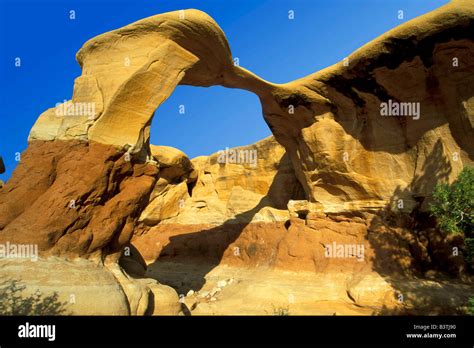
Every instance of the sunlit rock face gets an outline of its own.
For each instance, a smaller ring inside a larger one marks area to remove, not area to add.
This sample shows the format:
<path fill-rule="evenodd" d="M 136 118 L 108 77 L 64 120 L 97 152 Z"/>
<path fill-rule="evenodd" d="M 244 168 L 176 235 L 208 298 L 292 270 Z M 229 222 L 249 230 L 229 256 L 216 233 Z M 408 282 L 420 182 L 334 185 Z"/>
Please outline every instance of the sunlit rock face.
<path fill-rule="evenodd" d="M 31 131 L 30 140 L 74 139 L 89 140 L 120 147 L 131 147 L 132 152 L 150 155 L 149 128 L 154 111 L 173 91 L 177 84 L 189 84 L 199 86 L 220 85 L 251 90 L 260 97 L 265 118 L 278 142 L 284 146 L 308 200 L 322 202 L 329 211 L 376 209 L 387 205 L 408 212 L 430 192 L 436 180 L 453 180 L 465 164 L 472 163 L 473 107 L 472 54 L 473 44 L 468 35 L 472 28 L 473 6 L 467 1 L 455 1 L 437 10 L 401 25 L 364 46 L 341 62 L 304 78 L 285 84 L 272 84 L 233 64 L 230 50 L 223 32 L 209 16 L 197 10 L 185 10 L 153 16 L 89 40 L 76 55 L 84 73 L 75 81 L 74 94 L 71 105 L 61 105 L 42 114 Z M 85 114 L 78 117 L 57 116 L 78 106 Z M 95 106 L 87 109 L 87 102 Z"/>
<path fill-rule="evenodd" d="M 306 77 L 284 84 L 271 83 L 234 64 L 226 37 L 215 21 L 205 13 L 192 9 L 155 15 L 88 40 L 76 55 L 83 74 L 75 80 L 72 99 L 47 110 L 39 116 L 29 135 L 29 145 L 12 177 L 0 191 L 0 242 L 37 243 L 42 256 L 79 257 L 116 262 L 132 241 L 148 263 L 175 257 L 226 263 L 239 266 L 260 266 L 320 272 L 374 270 L 382 274 L 393 272 L 411 274 L 408 265 L 424 263 L 427 257 L 426 244 L 405 237 L 403 220 L 394 229 L 376 216 L 383 210 L 402 214 L 425 209 L 436 181 L 453 181 L 464 166 L 473 164 L 474 152 L 474 44 L 470 36 L 474 29 L 474 3 L 469 0 L 456 0 L 430 13 L 405 23 L 360 48 L 341 62 Z M 150 126 L 154 113 L 179 84 L 202 86 L 218 85 L 249 90 L 260 97 L 264 118 L 274 135 L 253 144 L 191 159 L 178 149 L 150 144 Z M 366 244 L 367 258 L 350 266 L 324 257 L 324 246 L 333 242 Z M 146 306 L 135 301 L 130 289 L 127 299 L 135 314 L 146 312 Z M 114 270 L 124 288 L 151 289 L 132 283 Z M 354 285 L 351 297 L 367 298 L 361 287 Z M 387 242 L 391 252 L 400 256 L 395 266 L 385 250 Z M 387 289 L 384 282 L 377 296 L 385 298 Z M 459 269 L 457 261 L 449 260 L 451 267 Z M 393 302 L 380 300 L 381 306 Z M 419 250 L 418 259 L 411 253 Z"/>

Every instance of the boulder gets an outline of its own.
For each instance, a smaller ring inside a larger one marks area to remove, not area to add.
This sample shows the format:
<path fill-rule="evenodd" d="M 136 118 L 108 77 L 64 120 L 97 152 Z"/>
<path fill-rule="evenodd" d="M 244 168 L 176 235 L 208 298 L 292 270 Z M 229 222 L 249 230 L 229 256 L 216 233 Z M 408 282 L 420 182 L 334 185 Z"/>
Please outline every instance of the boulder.
<path fill-rule="evenodd" d="M 180 178 L 185 175 L 189 177 L 191 176 L 191 180 L 196 177 L 192 175 L 192 173 L 194 168 L 191 162 L 187 156 L 181 151 L 175 148 L 167 146 L 162 146 L 150 145 L 151 154 L 153 158 L 157 161 L 160 167 L 161 171 L 160 176 L 165 178 L 169 181 L 175 180 Z"/>
<path fill-rule="evenodd" d="M 82 259 L 68 260 L 56 258 L 40 259 L 36 261 L 15 259 L 5 260 L 0 260 L 2 271 L 2 287 L 7 286 L 14 280 L 18 281 L 18 285 L 26 289 L 20 294 L 24 300 L 39 290 L 43 299 L 51 298 L 56 292 L 57 298 L 54 302 L 58 307 L 56 311 L 48 314 L 57 315 L 130 315 L 129 301 L 121 285 L 110 271 L 101 265 L 91 261 Z M 65 312 L 60 312 L 58 308 L 63 308 Z M 45 315 L 49 313 L 41 313 Z"/>

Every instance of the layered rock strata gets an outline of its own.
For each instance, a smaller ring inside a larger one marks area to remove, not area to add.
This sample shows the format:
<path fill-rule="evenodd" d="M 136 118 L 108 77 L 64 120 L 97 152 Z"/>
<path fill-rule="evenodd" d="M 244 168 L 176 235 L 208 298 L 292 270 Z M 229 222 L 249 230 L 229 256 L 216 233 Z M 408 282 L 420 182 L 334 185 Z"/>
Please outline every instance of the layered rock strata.
<path fill-rule="evenodd" d="M 383 214 L 402 215 L 425 209 L 435 182 L 454 180 L 465 165 L 473 165 L 474 84 L 472 55 L 474 50 L 471 34 L 474 28 L 474 3 L 469 0 L 455 0 L 432 12 L 405 23 L 360 48 L 341 62 L 306 77 L 284 84 L 271 83 L 234 64 L 230 48 L 223 32 L 214 20 L 199 10 L 185 10 L 156 15 L 98 36 L 86 42 L 76 55 L 83 74 L 75 80 L 72 100 L 42 113 L 30 132 L 29 145 L 12 177 L 0 191 L 0 242 L 37 244 L 42 257 L 85 258 L 103 265 L 117 263 L 132 240 L 149 263 L 175 256 L 189 259 L 204 257 L 213 267 L 221 262 L 313 271 L 338 271 L 339 261 L 322 258 L 325 245 L 336 242 L 366 245 L 368 260 L 353 263 L 383 274 L 391 273 L 379 262 L 390 259 L 380 238 L 394 239 L 410 225 L 395 225 L 384 231 L 390 219 L 377 223 Z M 179 84 L 202 86 L 218 85 L 249 90 L 260 98 L 264 118 L 273 133 L 272 137 L 236 150 L 256 153 L 255 161 L 242 164 L 219 160 L 220 154 L 190 159 L 178 149 L 150 145 L 150 127 L 154 113 Z M 395 244 L 391 252 L 400 255 L 402 274 L 410 274 L 413 261 L 419 262 L 415 268 L 435 260 L 449 259 L 443 252 L 447 244 L 437 245 L 434 231 Z M 117 269 L 112 272 L 127 294 L 129 313 L 147 312 L 129 289 L 128 276 Z M 449 264 L 455 272 L 461 272 L 462 264 L 450 259 Z M 136 273 L 140 263 L 121 261 Z M 353 268 L 343 262 L 340 267 Z"/>

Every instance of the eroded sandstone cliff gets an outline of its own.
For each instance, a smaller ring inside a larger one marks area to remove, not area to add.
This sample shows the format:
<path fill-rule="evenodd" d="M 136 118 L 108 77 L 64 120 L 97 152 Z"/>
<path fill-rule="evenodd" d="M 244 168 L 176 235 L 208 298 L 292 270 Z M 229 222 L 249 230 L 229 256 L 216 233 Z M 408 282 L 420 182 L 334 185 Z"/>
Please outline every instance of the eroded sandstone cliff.
<path fill-rule="evenodd" d="M 457 275 L 463 272 L 462 256 L 453 258 L 445 251 L 460 242 L 454 239 L 437 243 L 441 237 L 433 230 L 425 230 L 423 237 L 410 232 L 422 227 L 414 214 L 424 210 L 436 181 L 453 181 L 464 166 L 473 164 L 474 84 L 472 55 L 474 50 L 471 34 L 474 28 L 474 2 L 467 0 L 455 0 L 439 9 L 401 25 L 364 46 L 339 63 L 301 79 L 284 84 L 271 83 L 232 63 L 231 49 L 220 27 L 205 13 L 192 9 L 156 15 L 98 36 L 86 42 L 76 56 L 83 74 L 75 80 L 72 101 L 42 113 L 29 134 L 29 145 L 11 179 L 0 191 L 0 242 L 38 244 L 42 256 L 79 257 L 114 264 L 133 243 L 139 256 L 127 265 L 144 277 L 146 259 L 151 271 L 146 275 L 160 279 L 159 268 L 171 264 L 204 264 L 191 281 L 172 284 L 179 291 L 203 288 L 208 273 L 219 265 L 322 273 L 345 272 L 352 281 L 343 280 L 344 295 L 353 306 L 370 306 L 370 297 L 379 296 L 378 308 L 397 305 L 393 299 L 394 283 L 373 276 L 418 275 L 442 263 Z M 220 162 L 219 154 L 191 159 L 177 149 L 150 145 L 150 127 L 155 111 L 179 84 L 202 86 L 219 85 L 250 90 L 260 98 L 265 119 L 274 136 L 240 149 L 257 152 L 255 164 Z M 365 245 L 364 260 L 328 259 L 323 252 L 332 243 Z M 143 287 L 116 270 L 114 274 L 124 289 L 135 286 L 135 294 L 128 294 L 130 314 L 146 313 L 132 298 L 145 296 L 151 285 Z M 383 103 L 414 103 L 412 113 L 396 117 L 382 115 Z M 67 114 L 68 105 L 94 105 L 94 114 Z M 362 280 L 367 276 L 380 287 L 371 296 Z"/>

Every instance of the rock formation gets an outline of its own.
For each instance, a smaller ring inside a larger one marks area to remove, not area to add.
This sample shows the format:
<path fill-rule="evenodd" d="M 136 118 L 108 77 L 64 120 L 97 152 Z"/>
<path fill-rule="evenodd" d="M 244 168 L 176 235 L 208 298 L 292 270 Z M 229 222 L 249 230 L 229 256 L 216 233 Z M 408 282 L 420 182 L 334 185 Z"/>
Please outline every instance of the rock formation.
<path fill-rule="evenodd" d="M 273 84 L 232 63 L 231 51 L 222 29 L 205 13 L 192 9 L 156 15 L 96 37 L 86 42 L 76 55 L 83 74 L 75 80 L 72 100 L 42 113 L 30 132 L 29 145 L 12 177 L 0 191 L 0 242 L 38 244 L 42 256 L 79 257 L 114 265 L 132 242 L 149 265 L 169 262 L 206 262 L 198 287 L 203 287 L 205 274 L 220 264 L 322 273 L 343 272 L 354 274 L 343 292 L 358 306 L 369 306 L 370 299 L 379 296 L 379 307 L 396 305 L 388 294 L 397 287 L 381 280 L 374 296 L 363 292 L 365 275 L 414 274 L 428 258 L 432 247 L 408 233 L 417 223 L 410 213 L 424 210 L 436 181 L 453 181 L 465 165 L 473 165 L 474 84 L 472 55 L 474 50 L 471 34 L 474 28 L 474 3 L 469 0 L 454 0 L 440 9 L 400 25 L 357 50 L 345 60 L 316 73 L 285 84 Z M 218 85 L 249 90 L 260 97 L 264 117 L 274 136 L 235 150 L 256 155 L 255 161 L 240 163 L 220 159 L 221 153 L 190 159 L 178 149 L 150 145 L 150 127 L 155 111 L 179 84 L 202 86 Z M 147 313 L 147 306 L 138 299 L 161 285 L 143 279 L 134 279 L 114 266 L 108 266 L 126 293 L 130 314 Z M 365 245 L 365 258 L 360 262 L 325 258 L 325 247 L 333 243 Z M 449 267 L 462 273 L 461 261 L 448 257 Z M 432 230 L 423 241 L 437 239 Z M 175 285 L 180 292 L 190 290 L 182 284 Z M 132 263 L 135 270 L 141 267 L 139 262 Z"/>
<path fill-rule="evenodd" d="M 5 168 L 2 157 L 0 155 L 0 174 L 4 173 L 5 172 Z M 3 181 L 0 180 L 0 187 L 1 189 L 4 185 Z"/>

